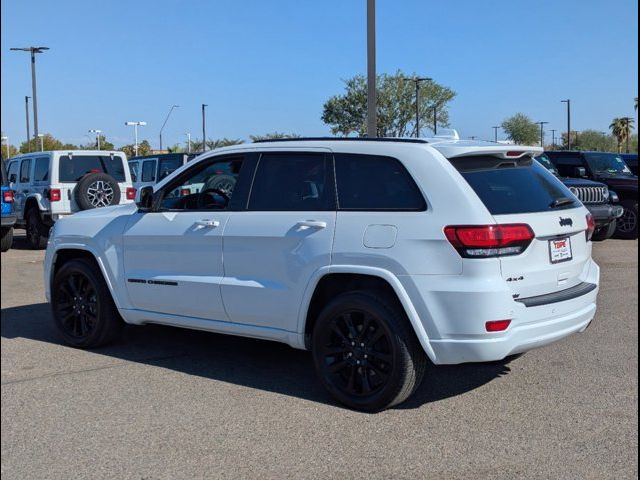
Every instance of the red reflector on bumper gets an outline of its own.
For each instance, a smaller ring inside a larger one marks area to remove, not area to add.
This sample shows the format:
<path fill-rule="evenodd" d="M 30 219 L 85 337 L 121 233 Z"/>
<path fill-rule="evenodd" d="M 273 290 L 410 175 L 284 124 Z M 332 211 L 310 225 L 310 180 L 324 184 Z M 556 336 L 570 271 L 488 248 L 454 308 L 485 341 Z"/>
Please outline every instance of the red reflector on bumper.
<path fill-rule="evenodd" d="M 511 322 L 511 320 L 500 320 L 498 321 L 490 321 L 486 322 L 486 328 L 487 332 L 499 332 L 507 330 Z"/>

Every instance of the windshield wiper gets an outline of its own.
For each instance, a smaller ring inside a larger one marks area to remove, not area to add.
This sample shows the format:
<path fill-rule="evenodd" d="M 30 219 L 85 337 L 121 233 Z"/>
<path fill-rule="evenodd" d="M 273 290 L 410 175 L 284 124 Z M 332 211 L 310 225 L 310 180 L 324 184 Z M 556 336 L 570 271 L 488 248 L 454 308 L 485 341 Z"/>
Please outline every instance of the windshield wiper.
<path fill-rule="evenodd" d="M 569 204 L 573 204 L 574 200 L 570 198 L 565 197 L 561 197 L 557 199 L 556 199 L 550 204 L 550 208 L 555 209 Z"/>

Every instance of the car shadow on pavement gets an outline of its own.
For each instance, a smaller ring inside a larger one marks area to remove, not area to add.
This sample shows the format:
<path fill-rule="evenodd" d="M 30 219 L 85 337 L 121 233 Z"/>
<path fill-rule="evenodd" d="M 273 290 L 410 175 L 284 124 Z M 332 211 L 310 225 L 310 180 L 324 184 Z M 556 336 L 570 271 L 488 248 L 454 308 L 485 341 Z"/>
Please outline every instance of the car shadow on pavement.
<path fill-rule="evenodd" d="M 337 406 L 316 378 L 310 353 L 278 343 L 156 325 L 141 326 L 126 326 L 122 340 L 112 345 L 93 350 L 92 353 L 126 361 L 161 367 L 183 373 Z M 499 362 L 450 366 L 428 366 L 424 382 L 409 400 L 396 408 L 410 409 L 468 392 L 510 372 L 509 359 Z M 44 303 L 1 309 L 1 336 L 5 339 L 21 338 L 58 345 L 62 348 L 66 348 L 57 335 L 52 324 L 49 305 Z"/>

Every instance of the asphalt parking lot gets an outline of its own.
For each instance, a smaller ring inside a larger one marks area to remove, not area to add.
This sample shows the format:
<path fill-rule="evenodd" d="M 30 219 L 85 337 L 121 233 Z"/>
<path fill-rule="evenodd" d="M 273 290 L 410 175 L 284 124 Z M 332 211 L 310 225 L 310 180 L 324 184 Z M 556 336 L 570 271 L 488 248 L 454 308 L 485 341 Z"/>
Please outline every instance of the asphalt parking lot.
<path fill-rule="evenodd" d="M 422 387 L 408 403 L 374 416 L 355 412 L 336 406 L 314 376 L 310 354 L 272 343 L 156 326 L 127 328 L 123 342 L 94 351 L 81 351 L 62 346 L 54 332 L 42 289 L 42 252 L 29 251 L 20 237 L 11 251 L 2 254 L 1 295 L 2 479 L 71 478 L 465 478 L 638 478 L 638 242 L 611 240 L 594 246 L 603 276 L 596 323 L 584 333 L 509 361 L 488 364 L 430 368 Z"/>

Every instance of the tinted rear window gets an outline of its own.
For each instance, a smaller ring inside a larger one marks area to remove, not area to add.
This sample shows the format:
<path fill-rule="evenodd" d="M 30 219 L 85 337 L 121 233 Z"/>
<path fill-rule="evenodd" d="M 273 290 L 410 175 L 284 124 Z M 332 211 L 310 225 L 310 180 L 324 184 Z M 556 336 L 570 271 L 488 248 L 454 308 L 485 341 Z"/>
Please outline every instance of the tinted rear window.
<path fill-rule="evenodd" d="M 60 157 L 59 162 L 59 182 L 76 182 L 85 175 L 89 173 L 106 173 L 112 176 L 118 182 L 125 182 L 124 160 L 118 156 L 76 155 L 71 156 L 65 155 Z"/>
<path fill-rule="evenodd" d="M 159 157 L 158 175 L 158 181 L 162 180 L 183 165 L 184 160 L 182 154 L 178 157 L 160 158 Z"/>
<path fill-rule="evenodd" d="M 491 213 L 495 215 L 529 213 L 576 208 L 581 204 L 573 195 L 554 175 L 541 165 L 530 158 L 506 161 L 492 157 L 467 157 L 463 158 L 451 159 L 451 163 L 455 166 Z M 553 205 L 556 200 L 564 198 L 571 199 L 570 203 L 555 207 Z"/>
<path fill-rule="evenodd" d="M 397 159 L 389 157 L 355 154 L 335 154 L 335 160 L 339 210 L 371 211 L 421 211 L 426 209 L 426 203 L 420 191 L 411 176 Z"/>

